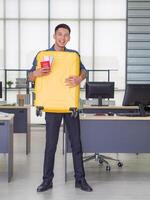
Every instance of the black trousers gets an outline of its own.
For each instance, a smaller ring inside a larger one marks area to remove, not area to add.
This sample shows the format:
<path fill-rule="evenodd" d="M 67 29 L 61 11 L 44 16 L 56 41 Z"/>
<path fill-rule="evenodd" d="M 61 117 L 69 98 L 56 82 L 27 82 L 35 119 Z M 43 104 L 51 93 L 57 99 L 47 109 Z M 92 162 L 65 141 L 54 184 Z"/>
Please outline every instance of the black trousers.
<path fill-rule="evenodd" d="M 82 148 L 80 136 L 80 125 L 79 116 L 77 116 L 77 118 L 72 117 L 70 113 L 47 113 L 45 114 L 46 126 L 46 139 L 45 154 L 43 172 L 43 180 L 48 182 L 53 180 L 54 174 L 54 168 L 55 154 L 57 146 L 58 141 L 59 131 L 62 119 L 63 118 L 68 132 L 71 144 L 72 150 L 74 169 L 75 175 L 74 175 L 76 180 L 79 180 L 85 177 L 82 155 Z"/>

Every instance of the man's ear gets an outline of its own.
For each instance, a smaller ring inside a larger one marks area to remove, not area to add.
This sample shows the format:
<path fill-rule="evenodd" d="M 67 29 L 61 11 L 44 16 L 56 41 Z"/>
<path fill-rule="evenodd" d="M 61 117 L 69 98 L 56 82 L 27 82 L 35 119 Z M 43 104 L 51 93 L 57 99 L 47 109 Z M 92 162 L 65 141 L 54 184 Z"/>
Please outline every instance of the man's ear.
<path fill-rule="evenodd" d="M 55 39 L 55 34 L 53 34 L 53 39 Z"/>

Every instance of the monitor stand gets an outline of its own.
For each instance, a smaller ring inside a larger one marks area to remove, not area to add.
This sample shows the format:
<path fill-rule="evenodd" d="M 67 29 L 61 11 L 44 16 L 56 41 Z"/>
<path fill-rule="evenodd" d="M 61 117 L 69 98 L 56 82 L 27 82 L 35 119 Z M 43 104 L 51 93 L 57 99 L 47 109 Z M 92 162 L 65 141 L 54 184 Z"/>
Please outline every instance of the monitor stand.
<path fill-rule="evenodd" d="M 100 95 L 98 98 L 98 106 L 102 106 L 102 97 Z"/>
<path fill-rule="evenodd" d="M 145 108 L 143 104 L 139 104 L 139 111 L 141 116 L 145 116 L 146 115 Z"/>

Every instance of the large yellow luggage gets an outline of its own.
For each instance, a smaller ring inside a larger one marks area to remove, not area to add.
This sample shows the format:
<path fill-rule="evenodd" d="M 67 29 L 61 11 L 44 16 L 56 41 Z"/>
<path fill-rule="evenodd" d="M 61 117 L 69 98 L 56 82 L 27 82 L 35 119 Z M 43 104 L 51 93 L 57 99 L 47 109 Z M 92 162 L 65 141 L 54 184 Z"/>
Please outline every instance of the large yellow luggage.
<path fill-rule="evenodd" d="M 48 75 L 36 78 L 35 85 L 35 98 L 34 105 L 39 108 L 43 109 L 46 112 L 63 113 L 67 113 L 71 112 L 71 109 L 78 109 L 79 105 L 79 86 L 74 87 L 70 89 L 67 85 L 66 87 L 65 79 L 69 77 L 70 76 L 79 75 L 80 67 L 80 60 L 79 55 L 75 52 L 69 52 L 45 51 L 41 51 L 37 56 L 37 64 L 36 69 L 40 68 L 41 67 L 41 63 L 45 58 L 46 57 L 53 58 L 53 60 L 51 66 L 51 71 Z"/>

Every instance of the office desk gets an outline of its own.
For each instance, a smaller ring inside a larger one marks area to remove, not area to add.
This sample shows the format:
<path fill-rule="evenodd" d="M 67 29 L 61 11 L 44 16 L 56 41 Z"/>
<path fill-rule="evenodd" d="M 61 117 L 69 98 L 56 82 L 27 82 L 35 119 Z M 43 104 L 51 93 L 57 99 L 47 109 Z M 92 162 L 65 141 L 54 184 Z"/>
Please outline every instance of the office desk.
<path fill-rule="evenodd" d="M 1 112 L 12 113 L 15 115 L 14 118 L 14 133 L 25 134 L 26 134 L 26 154 L 29 154 L 30 152 L 31 141 L 30 137 L 31 139 L 30 122 L 30 106 L 26 105 L 24 106 L 0 106 L 0 110 Z"/>
<path fill-rule="evenodd" d="M 99 116 L 87 114 L 82 115 L 84 116 L 80 116 L 81 132 L 81 138 L 83 150 L 84 153 L 96 153 L 94 152 L 109 153 L 150 153 L 150 117 L 134 117 L 112 116 Z M 70 144 L 68 139 L 66 136 L 66 140 L 65 163 L 65 180 L 67 180 L 67 153 L 71 151 Z"/>
<path fill-rule="evenodd" d="M 0 153 L 8 153 L 8 182 L 10 182 L 13 175 L 13 122 L 14 114 L 8 114 L 10 115 L 1 116 L 0 114 Z"/>

